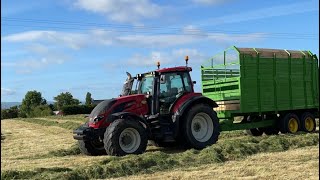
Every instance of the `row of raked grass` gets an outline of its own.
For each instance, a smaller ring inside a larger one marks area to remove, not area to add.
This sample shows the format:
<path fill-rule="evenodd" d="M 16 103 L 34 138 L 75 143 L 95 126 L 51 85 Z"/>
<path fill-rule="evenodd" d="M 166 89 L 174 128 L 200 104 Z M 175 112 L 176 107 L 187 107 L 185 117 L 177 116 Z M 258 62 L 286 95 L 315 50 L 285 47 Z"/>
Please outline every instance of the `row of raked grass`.
<path fill-rule="evenodd" d="M 150 173 L 177 168 L 202 165 L 213 163 L 222 163 L 233 160 L 240 160 L 252 155 L 259 153 L 272 152 L 279 152 L 302 147 L 319 145 L 319 133 L 313 133 L 309 134 L 301 133 L 296 135 L 284 134 L 273 136 L 263 136 L 259 137 L 243 136 L 242 138 L 230 139 L 226 139 L 202 150 L 196 150 L 192 149 L 177 153 L 166 153 L 160 150 L 152 152 L 147 152 L 140 155 L 130 155 L 122 157 L 112 157 L 108 156 L 102 161 L 98 162 L 94 165 L 86 167 L 82 167 L 74 169 L 57 167 L 53 168 L 42 168 L 29 171 L 18 171 L 10 170 L 1 172 L 1 179 L 86 179 L 94 179 L 125 176 L 137 174 Z M 50 152 L 47 154 L 52 157 L 59 156 L 66 156 L 80 153 L 76 150 L 76 146 L 72 146 L 70 149 L 58 151 Z"/>

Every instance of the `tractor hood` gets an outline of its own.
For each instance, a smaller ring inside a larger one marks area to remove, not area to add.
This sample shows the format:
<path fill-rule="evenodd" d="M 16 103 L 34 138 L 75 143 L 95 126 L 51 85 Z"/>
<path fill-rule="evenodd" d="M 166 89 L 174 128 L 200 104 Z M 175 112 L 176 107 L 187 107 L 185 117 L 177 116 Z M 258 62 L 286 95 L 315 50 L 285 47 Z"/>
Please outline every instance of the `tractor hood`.
<path fill-rule="evenodd" d="M 104 123 L 110 115 L 115 113 L 122 112 L 127 112 L 135 114 L 139 116 L 148 114 L 148 107 L 145 95 L 143 94 L 135 94 L 133 95 L 123 96 L 116 98 L 105 100 L 101 102 L 94 108 L 89 116 L 89 127 L 98 128 L 105 127 L 103 126 L 108 126 L 108 124 Z"/>
<path fill-rule="evenodd" d="M 116 99 L 112 98 L 114 99 L 108 99 L 101 102 L 93 109 L 89 116 L 90 121 L 92 121 L 100 115 L 105 113 L 105 111 L 111 107 L 116 101 Z"/>

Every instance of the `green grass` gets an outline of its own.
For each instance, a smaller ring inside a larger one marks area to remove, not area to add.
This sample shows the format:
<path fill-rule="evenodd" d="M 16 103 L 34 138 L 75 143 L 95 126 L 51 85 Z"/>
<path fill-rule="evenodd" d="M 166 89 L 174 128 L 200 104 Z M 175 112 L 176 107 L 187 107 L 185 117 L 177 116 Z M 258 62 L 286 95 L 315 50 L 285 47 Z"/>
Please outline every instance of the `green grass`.
<path fill-rule="evenodd" d="M 31 123 L 38 124 L 45 126 L 55 126 L 70 130 L 76 129 L 77 128 L 86 121 L 80 122 L 69 121 L 59 122 L 58 120 L 54 121 L 50 120 L 46 120 L 37 118 L 19 118 L 16 120 L 20 120 L 22 121 Z"/>
<path fill-rule="evenodd" d="M 31 171 L 1 171 L 1 179 L 50 179 L 94 179 L 126 176 L 145 173 L 152 173 L 177 168 L 202 165 L 214 163 L 221 163 L 233 160 L 240 160 L 252 155 L 259 153 L 272 152 L 279 152 L 297 148 L 318 145 L 319 143 L 319 134 L 315 133 L 309 134 L 301 133 L 296 135 L 289 135 L 291 134 L 272 136 L 263 136 L 259 137 L 245 136 L 235 139 L 226 139 L 202 150 L 198 150 L 192 149 L 176 153 L 168 153 L 160 150 L 146 153 L 139 155 L 129 155 L 122 157 L 114 157 L 106 156 L 105 159 L 95 165 L 73 169 L 65 168 L 42 168 Z M 74 145 L 68 150 L 49 152 L 50 155 L 55 156 L 73 155 L 78 153 Z"/>
<path fill-rule="evenodd" d="M 62 149 L 53 151 L 49 151 L 48 156 L 59 157 L 74 155 L 78 155 L 82 153 L 81 152 L 79 148 L 79 146 L 76 142 L 75 144 L 70 147 L 71 148 L 66 149 Z"/>
<path fill-rule="evenodd" d="M 88 120 L 84 117 L 85 115 L 83 114 L 78 114 L 80 115 L 75 115 L 59 116 L 48 116 L 44 118 L 53 119 L 57 119 L 66 120 L 77 121 L 82 122 Z"/>

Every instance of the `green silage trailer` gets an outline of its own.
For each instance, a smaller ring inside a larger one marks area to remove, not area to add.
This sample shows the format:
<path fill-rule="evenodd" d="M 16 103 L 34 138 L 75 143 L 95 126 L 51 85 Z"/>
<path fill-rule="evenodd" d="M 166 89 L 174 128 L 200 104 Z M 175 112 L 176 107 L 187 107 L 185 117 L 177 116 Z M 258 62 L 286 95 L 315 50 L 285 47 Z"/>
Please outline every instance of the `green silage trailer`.
<path fill-rule="evenodd" d="M 298 131 L 313 132 L 316 128 L 316 123 L 315 118 L 319 116 L 319 69 L 317 56 L 309 51 L 305 51 L 274 49 L 248 48 L 240 48 L 233 46 L 207 60 L 201 67 L 202 92 L 204 96 L 208 97 L 217 102 L 220 107 L 214 108 L 219 118 L 221 131 L 236 130 L 246 129 L 250 135 L 260 135 L 264 133 L 269 135 L 281 133 L 295 133 Z"/>

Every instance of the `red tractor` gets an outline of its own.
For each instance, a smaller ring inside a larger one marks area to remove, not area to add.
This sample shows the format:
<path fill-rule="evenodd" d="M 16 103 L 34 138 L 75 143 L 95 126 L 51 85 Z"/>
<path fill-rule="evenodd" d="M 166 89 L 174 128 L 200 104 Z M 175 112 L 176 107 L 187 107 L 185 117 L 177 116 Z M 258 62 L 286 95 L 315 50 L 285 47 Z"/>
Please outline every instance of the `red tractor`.
<path fill-rule="evenodd" d="M 192 71 L 192 67 L 184 66 L 159 69 L 160 64 L 158 64 L 158 69 L 154 71 L 138 75 L 133 78 L 127 73 L 128 77 L 120 97 L 107 100 L 99 103 L 93 110 L 89 116 L 89 121 L 74 131 L 74 139 L 78 140 L 81 152 L 88 155 L 100 155 L 105 154 L 118 156 L 122 156 L 128 154 L 139 154 L 144 152 L 147 146 L 148 140 L 153 141 L 158 146 L 171 146 L 179 143 L 195 149 L 202 149 L 217 142 L 220 132 L 219 121 L 213 108 L 218 106 L 215 102 L 199 93 L 195 93 L 193 87 L 195 83 L 191 79 L 189 72 Z M 134 79 L 136 82 L 136 90 L 131 91 Z"/>

